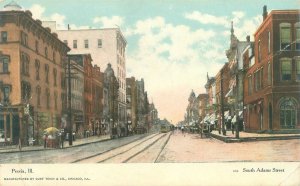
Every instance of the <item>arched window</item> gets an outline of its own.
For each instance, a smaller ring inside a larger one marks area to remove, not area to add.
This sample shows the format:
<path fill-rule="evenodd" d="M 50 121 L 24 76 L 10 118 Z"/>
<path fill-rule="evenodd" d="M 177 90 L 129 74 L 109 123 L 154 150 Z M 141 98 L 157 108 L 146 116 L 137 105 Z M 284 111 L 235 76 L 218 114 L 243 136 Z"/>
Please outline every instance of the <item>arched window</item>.
<path fill-rule="evenodd" d="M 280 26 L 280 50 L 290 50 L 291 48 L 291 24 L 289 23 L 281 23 Z"/>
<path fill-rule="evenodd" d="M 293 98 L 285 97 L 287 98 L 282 98 L 282 100 L 280 102 L 280 126 L 283 128 L 295 128 L 296 123 L 297 119 L 297 103 Z"/>

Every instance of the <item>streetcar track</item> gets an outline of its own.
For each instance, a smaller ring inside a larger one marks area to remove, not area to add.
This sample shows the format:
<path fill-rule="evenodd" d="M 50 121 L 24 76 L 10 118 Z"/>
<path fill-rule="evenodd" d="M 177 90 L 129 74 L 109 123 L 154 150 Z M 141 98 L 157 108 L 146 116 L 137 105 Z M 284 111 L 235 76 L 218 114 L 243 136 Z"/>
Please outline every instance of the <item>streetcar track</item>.
<path fill-rule="evenodd" d="M 130 141 L 130 142 L 123 144 L 125 145 L 115 147 L 105 151 L 98 153 L 85 157 L 81 158 L 71 162 L 69 163 L 77 163 L 81 161 L 90 159 L 96 157 L 114 150 L 125 146 L 135 142 L 137 141 Z M 144 142 L 153 138 L 158 135 L 160 134 L 156 134 L 152 136 L 153 137 L 147 138 L 148 136 L 146 138 L 136 145 L 130 148 L 133 148 Z M 98 162 L 96 163 L 102 163 L 100 162 L 102 161 Z M 140 140 L 139 138 L 138 140 Z"/>
<path fill-rule="evenodd" d="M 172 134 L 172 132 L 168 137 L 168 138 L 165 142 L 158 155 L 154 162 L 155 163 L 157 163 L 157 161 L 159 158 L 161 154 L 168 142 Z"/>
<path fill-rule="evenodd" d="M 123 163 L 125 163 L 132 159 L 146 150 L 152 146 L 156 143 L 158 143 L 162 138 L 163 140 L 163 136 L 164 137 L 168 134 L 165 134 L 160 137 L 155 141 L 148 145 L 144 148 L 133 155 L 122 162 Z"/>

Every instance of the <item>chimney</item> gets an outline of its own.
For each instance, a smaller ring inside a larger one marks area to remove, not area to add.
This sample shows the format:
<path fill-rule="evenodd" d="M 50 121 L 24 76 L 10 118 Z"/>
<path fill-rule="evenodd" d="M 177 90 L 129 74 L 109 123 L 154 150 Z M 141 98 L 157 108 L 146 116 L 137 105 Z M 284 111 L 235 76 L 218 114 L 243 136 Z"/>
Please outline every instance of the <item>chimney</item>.
<path fill-rule="evenodd" d="M 268 14 L 267 10 L 267 6 L 265 4 L 263 7 L 263 22 L 265 20 Z"/>
<path fill-rule="evenodd" d="M 248 34 L 246 38 L 247 42 L 250 42 L 250 36 Z"/>

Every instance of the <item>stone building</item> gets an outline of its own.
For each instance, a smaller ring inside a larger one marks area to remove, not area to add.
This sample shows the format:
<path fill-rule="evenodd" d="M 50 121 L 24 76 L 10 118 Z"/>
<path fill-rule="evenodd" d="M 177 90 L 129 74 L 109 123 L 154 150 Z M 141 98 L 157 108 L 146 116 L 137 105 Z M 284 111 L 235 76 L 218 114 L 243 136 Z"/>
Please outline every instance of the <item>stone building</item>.
<path fill-rule="evenodd" d="M 230 46 L 226 53 L 226 54 L 228 61 L 228 70 L 229 74 L 228 85 L 228 92 L 225 93 L 225 98 L 227 98 L 227 102 L 229 107 L 229 114 L 233 121 L 234 120 L 241 120 L 243 116 L 243 61 L 243 51 L 248 47 L 251 45 L 250 38 L 248 35 L 246 41 L 239 41 L 239 39 L 235 36 L 233 26 L 233 21 L 231 24 Z M 236 116 L 238 116 L 238 119 L 236 119 Z"/>
<path fill-rule="evenodd" d="M 1 90 L 0 99 L 0 131 L 5 141 L 11 142 L 15 144 L 21 142 L 26 144 L 34 139 L 40 144 L 43 133 L 43 130 L 49 127 L 60 127 L 61 123 L 63 104 L 64 106 L 65 88 L 63 87 L 62 78 L 64 73 L 63 66 L 65 62 L 67 52 L 71 49 L 57 38 L 57 34 L 51 32 L 49 28 L 42 27 L 41 21 L 33 19 L 30 11 L 22 11 L 20 6 L 14 3 L 9 3 L 0 13 L 0 31 L 1 35 L 0 40 L 0 86 Z"/>
<path fill-rule="evenodd" d="M 118 107 L 118 94 L 119 84 L 112 68 L 110 64 L 108 64 L 106 69 L 104 72 L 103 94 L 104 103 L 103 106 L 103 118 L 104 120 L 103 125 L 104 123 L 106 133 L 110 134 L 112 138 L 113 137 L 117 137 L 121 136 L 121 127 L 122 127 L 119 122 Z M 126 130 L 124 127 L 123 130 L 125 129 Z"/>
<path fill-rule="evenodd" d="M 299 98 L 300 90 L 300 17 L 299 19 L 300 10 L 274 10 L 268 13 L 265 5 L 263 12 L 263 21 L 257 30 L 254 35 L 255 39 L 255 44 L 254 49 L 255 59 L 254 64 L 251 64 L 250 55 L 245 52 L 244 57 L 244 65 L 248 68 L 245 77 L 244 93 L 245 115 L 245 126 L 247 131 L 262 132 L 299 132 L 300 125 L 299 118 L 300 114 L 299 110 L 300 96 Z"/>

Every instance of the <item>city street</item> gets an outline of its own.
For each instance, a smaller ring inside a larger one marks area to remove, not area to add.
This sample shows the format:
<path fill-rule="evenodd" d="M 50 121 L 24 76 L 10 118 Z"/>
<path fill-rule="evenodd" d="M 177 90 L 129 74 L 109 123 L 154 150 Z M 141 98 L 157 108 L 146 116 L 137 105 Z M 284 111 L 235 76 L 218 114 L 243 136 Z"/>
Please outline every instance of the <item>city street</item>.
<path fill-rule="evenodd" d="M 207 137 L 201 138 L 200 134 L 181 133 L 181 131 L 174 131 L 173 134 L 169 133 L 157 133 L 145 135 L 138 135 L 112 140 L 111 140 L 64 149 L 60 149 L 22 152 L 0 153 L 0 163 L 180 163 L 203 162 L 261 162 L 300 161 L 300 139 L 249 142 L 237 143 L 225 143 L 216 139 Z"/>

